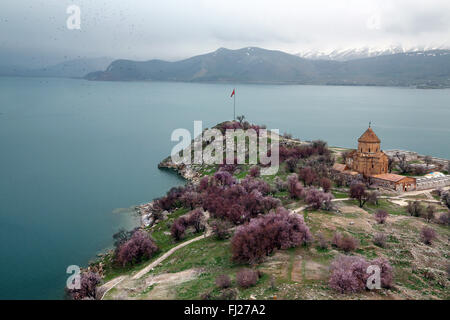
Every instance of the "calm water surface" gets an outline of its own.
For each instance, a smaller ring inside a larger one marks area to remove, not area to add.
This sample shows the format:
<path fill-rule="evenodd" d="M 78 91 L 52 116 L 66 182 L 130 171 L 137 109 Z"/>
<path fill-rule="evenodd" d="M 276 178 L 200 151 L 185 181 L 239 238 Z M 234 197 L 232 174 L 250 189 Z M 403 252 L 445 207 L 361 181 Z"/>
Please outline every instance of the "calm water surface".
<path fill-rule="evenodd" d="M 184 183 L 178 176 L 157 169 L 158 162 L 169 154 L 174 144 L 170 140 L 170 133 L 177 128 L 186 128 L 193 131 L 193 120 L 203 120 L 205 128 L 232 117 L 232 85 L 220 84 L 96 82 L 80 80 L 31 78 L 0 78 L 0 298 L 18 298 L 44 299 L 61 298 L 66 278 L 65 270 L 68 265 L 75 264 L 83 266 L 101 250 L 111 245 L 113 233 L 121 227 L 131 228 L 136 222 L 129 213 L 132 206 L 162 195 L 169 187 Z M 450 158 L 450 90 L 423 90 L 396 88 L 301 86 L 237 85 L 236 114 L 244 114 L 252 123 L 262 123 L 306 140 L 323 139 L 336 146 L 354 147 L 357 139 L 371 121 L 384 149 L 395 148 L 414 150 L 424 154 Z"/>

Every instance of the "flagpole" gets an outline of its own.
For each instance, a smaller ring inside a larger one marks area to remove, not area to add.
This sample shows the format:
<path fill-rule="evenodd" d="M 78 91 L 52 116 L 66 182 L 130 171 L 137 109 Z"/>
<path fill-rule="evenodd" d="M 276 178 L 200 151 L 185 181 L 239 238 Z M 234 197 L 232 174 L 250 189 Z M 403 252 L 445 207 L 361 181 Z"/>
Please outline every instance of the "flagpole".
<path fill-rule="evenodd" d="M 233 94 L 234 100 L 234 107 L 233 116 L 233 120 L 235 120 L 236 119 L 235 114 L 235 101 L 236 93 L 234 88 L 234 96 Z"/>

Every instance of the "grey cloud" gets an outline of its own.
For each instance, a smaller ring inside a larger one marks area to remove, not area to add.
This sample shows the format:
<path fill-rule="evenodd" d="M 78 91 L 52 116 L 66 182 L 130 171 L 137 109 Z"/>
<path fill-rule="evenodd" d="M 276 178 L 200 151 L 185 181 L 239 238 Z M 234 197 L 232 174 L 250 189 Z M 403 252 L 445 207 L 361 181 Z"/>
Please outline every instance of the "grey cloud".
<path fill-rule="evenodd" d="M 256 46 L 293 52 L 311 49 L 327 49 L 366 46 L 376 47 L 397 44 L 412 46 L 444 43 L 450 39 L 450 4 L 443 0 L 422 1 L 418 0 L 313 0 L 308 1 L 288 0 L 168 0 L 162 1 L 122 0 L 1 0 L 0 5 L 0 64 L 8 60 L 8 52 L 14 52 L 16 57 L 29 56 L 29 61 L 67 59 L 77 57 L 93 57 L 108 56 L 118 58 L 144 59 L 159 58 L 173 60 L 214 50 L 220 47 L 238 48 L 248 46 Z M 71 3 L 81 7 L 81 30 L 68 30 L 65 25 L 67 17 L 66 9 Z M 380 17 L 380 28 L 367 28 L 367 20 L 375 15 Z"/>

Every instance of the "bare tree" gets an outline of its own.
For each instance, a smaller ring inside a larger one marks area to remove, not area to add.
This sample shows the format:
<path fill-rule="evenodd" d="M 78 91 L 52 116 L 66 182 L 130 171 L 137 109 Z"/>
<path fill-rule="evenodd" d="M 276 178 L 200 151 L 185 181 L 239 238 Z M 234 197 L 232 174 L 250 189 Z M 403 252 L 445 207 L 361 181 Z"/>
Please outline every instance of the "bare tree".
<path fill-rule="evenodd" d="M 407 212 L 412 216 L 419 217 L 421 216 L 423 212 L 423 208 L 419 201 L 415 201 L 411 202 L 408 202 L 407 208 Z"/>
<path fill-rule="evenodd" d="M 405 154 L 400 154 L 398 151 L 395 155 L 398 161 L 397 160 L 397 164 L 402 174 L 405 174 L 409 172 L 410 170 L 410 165 L 407 160 Z"/>
<path fill-rule="evenodd" d="M 396 162 L 394 158 L 392 157 L 388 157 L 388 172 L 391 173 L 393 168 L 395 167 Z"/>
<path fill-rule="evenodd" d="M 367 191 L 367 202 L 378 206 L 378 202 L 380 194 L 380 192 L 378 190 L 375 190 L 371 191 Z"/>
<path fill-rule="evenodd" d="M 238 121 L 242 124 L 242 123 L 245 118 L 245 116 L 243 115 L 238 116 L 236 117 Z"/>
<path fill-rule="evenodd" d="M 367 201 L 368 199 L 368 193 L 364 184 L 360 183 L 355 183 L 350 186 L 349 194 L 350 198 L 359 200 L 359 206 L 362 208 Z"/>
<path fill-rule="evenodd" d="M 349 158 L 351 151 L 345 151 L 341 153 L 342 159 L 343 157 L 343 162 L 346 163 L 348 158 Z"/>
<path fill-rule="evenodd" d="M 424 217 L 427 221 L 428 222 L 432 221 L 434 219 L 435 213 L 435 208 L 432 204 L 428 205 L 425 212 Z"/>

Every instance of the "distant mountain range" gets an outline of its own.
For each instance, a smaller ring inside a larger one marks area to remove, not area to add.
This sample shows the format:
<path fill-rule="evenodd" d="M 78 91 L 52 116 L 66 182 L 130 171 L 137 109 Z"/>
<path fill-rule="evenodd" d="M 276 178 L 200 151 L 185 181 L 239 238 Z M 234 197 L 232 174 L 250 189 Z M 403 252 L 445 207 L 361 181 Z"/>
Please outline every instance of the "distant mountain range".
<path fill-rule="evenodd" d="M 432 50 L 380 55 L 374 57 L 341 61 L 318 59 L 308 59 L 279 51 L 267 50 L 254 47 L 235 50 L 221 48 L 213 52 L 174 62 L 159 60 L 140 61 L 124 60 L 114 60 L 105 71 L 98 71 L 87 74 L 85 78 L 89 80 L 118 81 L 173 81 L 259 83 L 339 85 L 409 86 L 437 88 L 450 87 L 450 50 Z"/>
<path fill-rule="evenodd" d="M 314 50 L 309 50 L 298 53 L 296 55 L 303 58 L 317 60 L 324 60 L 347 61 L 357 59 L 367 58 L 401 53 L 406 53 L 421 52 L 439 50 L 446 50 L 450 49 L 444 45 L 437 47 L 414 47 L 392 46 L 387 47 L 383 48 L 369 47 L 354 48 L 338 50 L 330 50 L 326 51 Z"/>
<path fill-rule="evenodd" d="M 102 57 L 100 58 L 83 58 L 70 60 L 57 64 L 42 68 L 33 69 L 18 66 L 0 65 L 0 76 L 11 76 L 34 77 L 50 77 L 73 78 L 82 78 L 87 74 L 94 71 L 106 69 L 113 60 L 112 58 Z"/>

